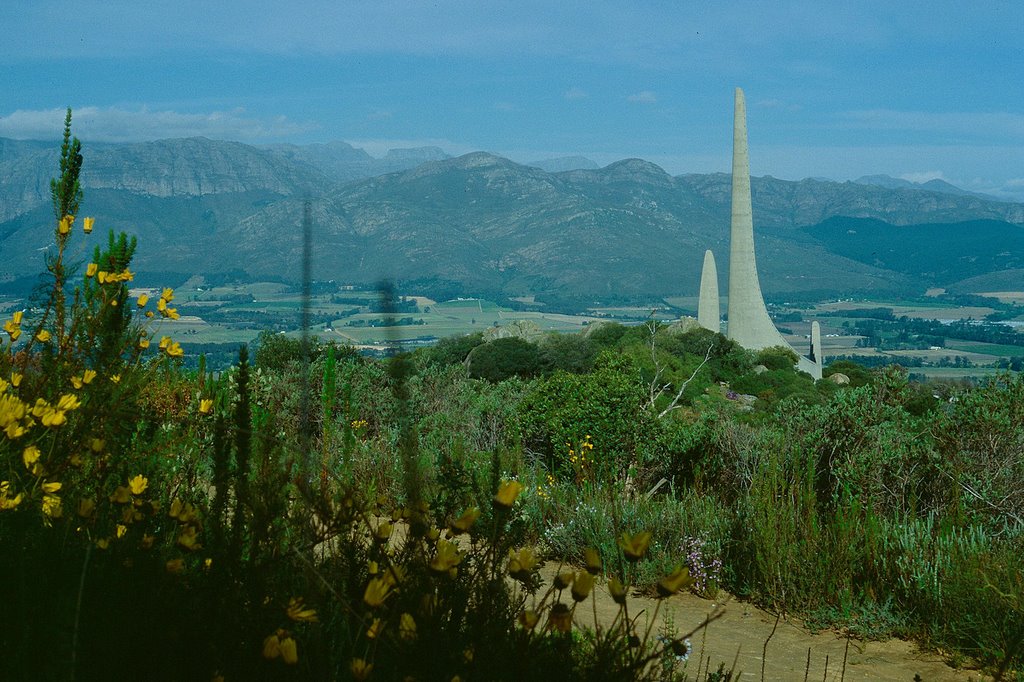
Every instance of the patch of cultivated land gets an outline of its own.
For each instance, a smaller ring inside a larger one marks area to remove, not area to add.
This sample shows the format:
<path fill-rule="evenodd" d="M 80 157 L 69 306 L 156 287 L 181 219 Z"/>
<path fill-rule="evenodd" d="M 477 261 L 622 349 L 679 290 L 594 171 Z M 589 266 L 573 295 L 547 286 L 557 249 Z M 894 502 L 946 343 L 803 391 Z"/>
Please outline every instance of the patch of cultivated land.
<path fill-rule="evenodd" d="M 982 319 L 996 310 L 992 308 L 981 306 L 951 306 L 937 302 L 933 305 L 929 305 L 917 303 L 911 304 L 902 304 L 898 302 L 882 301 L 841 301 L 817 304 L 814 309 L 818 311 L 850 311 L 885 307 L 891 308 L 895 317 L 907 316 L 913 318 L 948 320 L 971 319 Z M 814 313 L 808 313 L 812 318 Z"/>
<path fill-rule="evenodd" d="M 988 292 L 980 294 L 983 296 L 996 298 L 1005 303 L 1011 303 L 1024 304 L 1024 291 L 997 291 L 995 292 Z"/>

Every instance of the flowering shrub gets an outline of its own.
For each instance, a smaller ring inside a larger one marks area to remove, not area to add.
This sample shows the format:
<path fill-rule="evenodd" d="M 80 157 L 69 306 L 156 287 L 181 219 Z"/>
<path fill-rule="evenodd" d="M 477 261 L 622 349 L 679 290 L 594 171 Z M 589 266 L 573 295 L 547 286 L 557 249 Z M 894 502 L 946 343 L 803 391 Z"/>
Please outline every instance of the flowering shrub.
<path fill-rule="evenodd" d="M 721 558 L 711 553 L 712 549 L 704 537 L 685 536 L 680 548 L 685 557 L 686 564 L 694 581 L 691 589 L 700 596 L 713 599 L 717 594 L 719 587 L 723 565 Z"/>

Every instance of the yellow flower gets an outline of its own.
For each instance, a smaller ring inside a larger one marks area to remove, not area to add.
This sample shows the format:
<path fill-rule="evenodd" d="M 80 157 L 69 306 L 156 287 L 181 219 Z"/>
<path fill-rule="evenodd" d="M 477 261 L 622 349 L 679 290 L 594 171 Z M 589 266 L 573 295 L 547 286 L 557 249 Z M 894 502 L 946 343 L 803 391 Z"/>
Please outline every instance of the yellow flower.
<path fill-rule="evenodd" d="M 21 502 L 23 498 L 23 493 L 18 493 L 15 497 L 10 497 L 10 481 L 0 481 L 0 510 L 8 510 L 17 507 Z"/>
<path fill-rule="evenodd" d="M 456 535 L 463 534 L 469 531 L 481 514 L 480 508 L 472 507 L 464 512 L 460 517 L 451 523 L 451 529 Z"/>
<path fill-rule="evenodd" d="M 127 532 L 127 527 L 119 523 L 116 527 L 116 538 L 122 538 Z"/>
<path fill-rule="evenodd" d="M 447 573 L 461 562 L 462 556 L 458 551 L 456 545 L 446 540 L 440 540 L 437 545 L 437 550 L 435 555 L 429 564 L 430 569 L 438 573 Z"/>
<path fill-rule="evenodd" d="M 91 369 L 87 369 L 83 372 L 82 381 L 83 384 L 87 384 L 91 383 L 93 379 L 97 376 L 97 372 Z"/>
<path fill-rule="evenodd" d="M 524 629 L 531 630 L 536 626 L 539 620 L 539 614 L 535 611 L 528 609 L 519 614 L 518 622 Z"/>
<path fill-rule="evenodd" d="M 214 401 L 211 399 L 201 399 L 199 407 L 199 414 L 209 414 L 212 410 Z"/>
<path fill-rule="evenodd" d="M 303 599 L 294 597 L 290 599 L 286 612 L 287 616 L 291 619 L 298 622 L 317 622 L 318 618 L 314 609 L 306 608 Z"/>
<path fill-rule="evenodd" d="M 86 270 L 86 277 L 92 277 L 96 275 L 98 271 L 98 265 L 95 263 L 88 263 Z"/>
<path fill-rule="evenodd" d="M 155 541 L 155 536 L 147 534 L 144 534 L 141 540 L 140 545 L 143 549 L 150 549 Z"/>
<path fill-rule="evenodd" d="M 96 274 L 97 280 L 100 284 L 105 284 L 108 280 L 108 271 L 100 271 Z"/>
<path fill-rule="evenodd" d="M 297 663 L 297 642 L 290 636 L 286 636 L 280 640 L 280 652 L 283 662 L 289 665 L 293 665 Z"/>
<path fill-rule="evenodd" d="M 19 325 L 22 323 L 24 311 L 19 310 L 12 313 L 12 321 L 15 325 Z"/>
<path fill-rule="evenodd" d="M 174 342 L 165 349 L 166 354 L 170 357 L 177 358 L 183 357 L 184 353 L 183 349 L 178 342 Z"/>
<path fill-rule="evenodd" d="M 139 474 L 129 480 L 129 487 L 132 494 L 137 495 L 141 495 L 146 489 L 148 485 L 148 479 Z"/>
<path fill-rule="evenodd" d="M 119 383 L 121 379 L 121 375 L 119 374 L 115 374 L 110 376 L 110 381 L 115 384 Z"/>
<path fill-rule="evenodd" d="M 570 586 L 573 582 L 575 577 L 575 573 L 571 571 L 556 574 L 553 580 L 553 583 L 556 589 L 563 590 Z"/>
<path fill-rule="evenodd" d="M 534 569 L 538 562 L 533 550 L 529 548 L 522 548 L 517 552 L 510 552 L 510 557 L 508 566 L 508 570 L 511 577 L 521 582 L 527 582 L 530 578 Z"/>
<path fill-rule="evenodd" d="M 21 373 L 12 372 L 11 377 L 11 385 L 15 388 L 19 388 L 23 378 L 23 376 Z"/>
<path fill-rule="evenodd" d="M 148 301 L 149 295 L 143 294 L 138 297 L 137 302 L 137 306 L 140 308 L 145 307 Z"/>
<path fill-rule="evenodd" d="M 369 582 L 364 593 L 364 602 L 372 608 L 376 608 L 382 605 L 389 594 L 391 585 L 385 579 L 379 578 L 372 578 Z"/>
<path fill-rule="evenodd" d="M 350 664 L 350 671 L 354 680 L 361 682 L 368 679 L 373 668 L 373 664 L 367 662 L 361 658 L 354 658 Z"/>
<path fill-rule="evenodd" d="M 42 484 L 42 490 L 46 493 L 54 493 L 58 491 L 62 488 L 62 483 L 54 481 L 56 482 L 46 482 Z"/>
<path fill-rule="evenodd" d="M 181 317 L 175 308 L 171 308 L 167 307 L 164 312 L 164 316 L 175 321 Z"/>
<path fill-rule="evenodd" d="M 141 337 L 137 344 L 139 349 L 143 350 L 149 347 L 150 343 L 149 339 L 145 338 L 146 337 Z"/>
<path fill-rule="evenodd" d="M 60 221 L 58 227 L 58 231 L 60 235 L 67 235 L 70 233 L 73 223 L 76 217 L 72 215 L 65 215 Z"/>
<path fill-rule="evenodd" d="M 196 527 L 192 525 L 186 525 L 177 538 L 177 543 L 189 551 L 194 551 L 202 547 L 198 540 L 198 532 Z"/>
<path fill-rule="evenodd" d="M 183 572 L 185 567 L 184 560 L 179 558 L 167 561 L 165 566 L 167 572 L 173 574 L 177 574 Z"/>
<path fill-rule="evenodd" d="M 173 288 L 163 288 L 161 295 L 161 299 L 166 302 L 170 302 L 174 299 Z"/>
<path fill-rule="evenodd" d="M 367 630 L 366 634 L 367 638 L 372 639 L 377 638 L 383 629 L 384 625 L 383 621 L 379 618 L 375 618 Z"/>
<path fill-rule="evenodd" d="M 280 656 L 280 638 L 279 633 L 283 632 L 279 630 L 264 639 L 262 652 L 262 656 L 268 660 L 272 660 Z"/>
<path fill-rule="evenodd" d="M 25 448 L 23 452 L 23 461 L 26 468 L 31 470 L 41 456 L 41 452 L 37 446 L 32 445 Z"/>
<path fill-rule="evenodd" d="M 83 230 L 86 235 L 92 232 L 94 225 L 94 218 L 90 217 L 85 217 L 83 223 Z"/>
<path fill-rule="evenodd" d="M 73 376 L 69 379 L 71 383 L 75 389 L 81 389 L 83 385 L 82 377 L 78 376 Z"/>
<path fill-rule="evenodd" d="M 399 634 L 401 638 L 408 641 L 415 640 L 417 636 L 417 627 L 414 619 L 412 615 L 406 612 L 401 614 L 399 626 Z"/>
<path fill-rule="evenodd" d="M 96 540 L 96 545 L 99 549 L 104 550 L 108 549 L 110 542 L 109 538 L 101 538 Z"/>
<path fill-rule="evenodd" d="M 639 561 L 645 554 L 649 546 L 651 538 L 651 532 L 647 531 L 642 531 L 632 536 L 624 533 L 619 537 L 619 545 L 622 549 L 627 560 L 634 562 Z"/>
<path fill-rule="evenodd" d="M 36 338 L 40 343 L 45 343 L 49 341 L 51 337 L 51 333 L 46 329 L 42 329 L 36 334 Z"/>
<path fill-rule="evenodd" d="M 54 518 L 60 518 L 62 515 L 62 506 L 60 496 L 47 494 L 43 496 L 42 507 L 42 511 L 47 517 Z"/>
<path fill-rule="evenodd" d="M 602 565 L 600 554 L 597 550 L 591 547 L 587 547 L 584 551 L 585 568 L 589 574 L 596 575 L 601 573 Z"/>
<path fill-rule="evenodd" d="M 610 594 L 615 602 L 621 605 L 625 604 L 628 588 L 621 583 L 617 577 L 613 576 L 608 583 L 608 589 Z"/>
<path fill-rule="evenodd" d="M 687 589 L 695 582 L 691 576 L 687 567 L 677 566 L 675 570 L 669 575 L 659 580 L 656 587 L 659 597 L 668 597 L 682 590 Z"/>
<path fill-rule="evenodd" d="M 571 595 L 574 601 L 580 602 L 586 599 L 593 587 L 594 581 L 593 575 L 585 571 L 580 571 L 576 576 L 572 586 Z"/>
<path fill-rule="evenodd" d="M 81 402 L 74 394 L 63 394 L 60 398 L 56 407 L 56 409 L 63 411 L 68 411 L 77 409 L 81 406 Z"/>
<path fill-rule="evenodd" d="M 572 613 L 566 604 L 559 602 L 552 606 L 549 613 L 548 627 L 563 633 L 570 632 L 572 625 Z"/>
<path fill-rule="evenodd" d="M 157 307 L 159 312 L 163 313 L 167 310 L 167 302 L 164 298 L 160 298 L 157 303 Z"/>
<path fill-rule="evenodd" d="M 172 341 L 171 337 L 167 336 L 162 336 L 158 346 L 160 350 L 164 350 L 170 345 Z"/>
<path fill-rule="evenodd" d="M 103 439 L 97 438 L 92 438 L 90 445 L 91 450 L 95 453 L 101 453 L 105 446 L 105 443 Z"/>
<path fill-rule="evenodd" d="M 511 508 L 516 499 L 523 489 L 523 485 L 519 481 L 513 480 L 511 481 L 505 481 L 500 484 L 498 491 L 494 498 L 494 503 L 499 506 L 505 508 Z"/>

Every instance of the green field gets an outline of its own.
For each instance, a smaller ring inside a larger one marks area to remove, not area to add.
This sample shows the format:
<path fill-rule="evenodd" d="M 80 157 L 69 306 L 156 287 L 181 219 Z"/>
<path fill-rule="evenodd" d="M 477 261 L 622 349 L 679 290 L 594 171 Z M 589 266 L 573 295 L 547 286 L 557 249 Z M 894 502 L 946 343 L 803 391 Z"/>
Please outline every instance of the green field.
<path fill-rule="evenodd" d="M 998 357 L 1020 357 L 1024 356 L 1024 346 L 1016 346 L 950 339 L 946 342 L 946 347 L 951 350 L 960 350 L 965 351 Z"/>

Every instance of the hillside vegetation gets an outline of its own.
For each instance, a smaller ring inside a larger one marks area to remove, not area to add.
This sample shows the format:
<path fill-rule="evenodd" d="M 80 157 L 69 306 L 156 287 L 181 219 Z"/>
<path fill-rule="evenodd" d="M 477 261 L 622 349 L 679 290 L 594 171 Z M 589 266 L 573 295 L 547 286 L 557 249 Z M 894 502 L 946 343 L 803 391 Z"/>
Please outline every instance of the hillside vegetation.
<path fill-rule="evenodd" d="M 240 347 L 236 366 L 217 375 L 182 369 L 174 290 L 129 298 L 135 240 L 119 234 L 97 239 L 92 218 L 79 217 L 81 146 L 71 135 L 69 111 L 59 173 L 53 184 L 52 248 L 37 304 L 4 320 L 0 364 L 0 599 L 5 607 L 0 676 L 10 680 L 127 678 L 132 679 L 488 679 L 685 680 L 689 642 L 707 623 L 678 623 L 657 633 L 629 607 L 636 589 L 664 601 L 683 589 L 716 598 L 722 590 L 863 638 L 909 636 L 1012 680 L 1024 666 L 1024 375 L 1007 373 L 980 387 L 911 383 L 899 368 L 872 373 L 849 363 L 834 363 L 820 382 L 795 371 L 792 352 L 778 347 L 751 354 L 717 333 L 658 325 L 593 324 L 586 334 L 496 338 L 454 337 L 410 354 L 374 361 L 343 348 L 264 334 L 255 348 Z M 604 583 L 619 609 L 614 621 L 599 631 L 586 627 L 594 585 Z M 69 255 L 95 244 L 86 266 L 75 273 Z M 559 568 L 551 586 L 543 588 L 538 569 L 543 561 Z M 735 679 L 725 665 L 701 680 Z"/>

